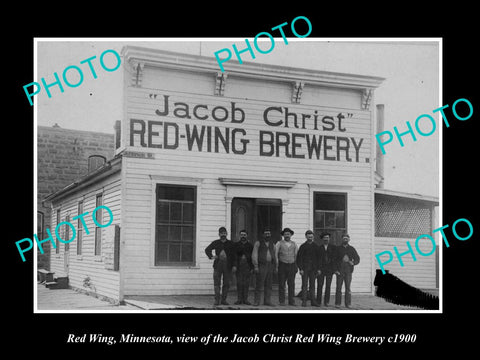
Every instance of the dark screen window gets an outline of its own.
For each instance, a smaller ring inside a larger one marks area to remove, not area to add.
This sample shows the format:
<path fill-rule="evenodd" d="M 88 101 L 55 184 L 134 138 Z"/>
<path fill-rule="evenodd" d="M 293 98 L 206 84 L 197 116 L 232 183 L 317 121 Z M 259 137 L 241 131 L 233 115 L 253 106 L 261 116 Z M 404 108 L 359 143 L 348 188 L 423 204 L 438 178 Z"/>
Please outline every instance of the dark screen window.
<path fill-rule="evenodd" d="M 102 228 L 98 226 L 95 223 L 95 244 L 94 255 L 101 255 L 102 237 Z M 103 209 L 100 209 L 96 211 L 95 215 L 97 223 L 102 224 L 103 224 Z M 96 208 L 102 205 L 103 205 L 103 195 L 101 194 L 97 194 L 96 199 Z"/>
<path fill-rule="evenodd" d="M 156 190 L 156 212 L 155 253 L 155 265 L 193 265 L 195 261 L 194 257 L 195 235 L 196 216 L 195 211 L 196 199 L 196 187 L 158 184 Z"/>
<path fill-rule="evenodd" d="M 341 242 L 341 236 L 347 229 L 347 195 L 343 193 L 332 193 L 314 192 L 314 225 L 315 239 L 319 241 L 321 234 L 325 232 L 330 233 L 330 242 L 338 246 Z"/>
<path fill-rule="evenodd" d="M 77 255 L 81 255 L 82 253 L 83 239 L 83 226 L 80 216 L 77 220 L 77 224 L 76 228 L 77 234 Z M 79 201 L 78 204 L 78 215 L 81 215 L 83 212 L 83 201 Z"/>

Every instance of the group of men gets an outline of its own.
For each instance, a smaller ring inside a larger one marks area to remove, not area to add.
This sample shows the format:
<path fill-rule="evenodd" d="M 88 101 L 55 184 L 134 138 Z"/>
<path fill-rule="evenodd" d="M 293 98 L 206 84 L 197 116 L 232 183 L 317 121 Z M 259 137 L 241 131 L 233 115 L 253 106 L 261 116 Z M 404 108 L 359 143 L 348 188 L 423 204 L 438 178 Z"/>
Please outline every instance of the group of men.
<path fill-rule="evenodd" d="M 252 305 L 248 300 L 249 287 L 251 274 L 255 274 L 254 306 L 259 306 L 263 294 L 263 305 L 273 306 L 271 299 L 273 274 L 278 273 L 278 298 L 280 307 L 286 305 L 285 293 L 287 288 L 288 305 L 295 306 L 295 278 L 298 271 L 301 275 L 302 283 L 302 306 L 307 306 L 307 300 L 316 308 L 322 305 L 322 291 L 325 284 L 323 302 L 324 306 L 329 306 L 331 283 L 334 273 L 337 277 L 335 300 L 335 306 L 339 307 L 341 303 L 343 283 L 345 286 L 345 307 L 349 308 L 351 304 L 351 293 L 350 288 L 354 266 L 360 262 L 360 258 L 355 248 L 348 244 L 350 239 L 348 234 L 342 234 L 342 244 L 338 246 L 330 244 L 330 234 L 326 233 L 321 234 L 321 245 L 317 245 L 314 239 L 314 233 L 310 229 L 305 232 L 306 241 L 299 246 L 291 238 L 295 232 L 289 228 L 282 229 L 282 239 L 276 243 L 272 240 L 270 229 L 266 228 L 263 233 L 263 237 L 253 244 L 248 241 L 246 229 L 239 232 L 240 238 L 237 243 L 227 239 L 227 231 L 225 227 L 219 227 L 219 239 L 215 240 L 204 250 L 209 259 L 214 259 L 213 268 L 214 287 L 215 299 L 214 305 L 228 305 L 227 298 L 231 276 L 236 274 L 238 298 L 235 304 Z M 316 281 L 318 286 L 315 293 Z"/>

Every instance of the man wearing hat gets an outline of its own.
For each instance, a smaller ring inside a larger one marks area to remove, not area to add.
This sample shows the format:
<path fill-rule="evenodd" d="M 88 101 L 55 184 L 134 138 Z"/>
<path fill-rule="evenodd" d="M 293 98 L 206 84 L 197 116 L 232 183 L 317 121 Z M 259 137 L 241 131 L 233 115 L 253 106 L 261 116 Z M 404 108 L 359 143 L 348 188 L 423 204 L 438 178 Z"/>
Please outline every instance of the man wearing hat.
<path fill-rule="evenodd" d="M 299 247 L 296 261 L 302 280 L 302 307 L 305 307 L 307 302 L 307 294 L 312 306 L 319 306 L 316 301 L 315 284 L 319 262 L 318 258 L 319 246 L 313 241 L 314 237 L 314 234 L 312 230 L 307 230 L 305 233 L 306 241 Z"/>
<path fill-rule="evenodd" d="M 236 258 L 235 247 L 232 241 L 227 239 L 227 231 L 225 227 L 219 227 L 219 239 L 213 241 L 205 250 L 205 252 L 209 259 L 214 259 L 213 266 L 214 270 L 213 274 L 215 299 L 214 305 L 229 305 L 226 300 L 228 293 L 231 275 L 236 271 Z M 222 291 L 220 293 L 220 286 Z"/>
<path fill-rule="evenodd" d="M 295 233 L 289 228 L 284 228 L 281 233 L 284 238 L 276 243 L 275 250 L 275 254 L 277 261 L 277 266 L 279 286 L 279 301 L 280 305 L 285 305 L 285 282 L 288 286 L 288 304 L 295 307 L 294 295 L 295 287 L 295 277 L 297 270 L 296 260 L 298 248 L 295 242 L 291 240 L 291 236 Z"/>
<path fill-rule="evenodd" d="M 355 265 L 359 264 L 360 258 L 355 248 L 349 245 L 350 237 L 346 232 L 342 237 L 342 244 L 337 248 L 336 267 L 335 273 L 337 277 L 335 304 L 338 308 L 341 304 L 342 286 L 345 282 L 345 307 L 349 308 L 351 303 L 351 292 L 350 288 L 352 279 L 352 275 Z"/>

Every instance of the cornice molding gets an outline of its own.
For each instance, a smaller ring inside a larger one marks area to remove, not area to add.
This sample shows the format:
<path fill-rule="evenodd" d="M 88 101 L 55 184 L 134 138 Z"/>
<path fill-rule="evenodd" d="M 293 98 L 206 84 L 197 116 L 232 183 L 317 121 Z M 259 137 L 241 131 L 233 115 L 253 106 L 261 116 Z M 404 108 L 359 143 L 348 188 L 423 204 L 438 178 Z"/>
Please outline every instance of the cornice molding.
<path fill-rule="evenodd" d="M 295 181 L 284 181 L 274 180 L 252 179 L 228 178 L 219 178 L 219 181 L 224 185 L 256 186 L 265 187 L 273 187 L 286 188 L 290 188 L 296 185 L 298 183 Z"/>
<path fill-rule="evenodd" d="M 355 89 L 373 89 L 379 86 L 385 79 L 381 77 L 341 73 L 273 65 L 267 65 L 256 62 L 244 62 L 241 64 L 236 60 L 231 60 L 223 65 L 229 77 L 234 77 L 251 78 L 291 83 L 302 82 L 305 84 Z M 129 45 L 122 49 L 123 60 L 129 64 L 142 63 L 146 66 L 207 73 L 215 76 L 219 71 L 219 67 L 215 58 L 189 54 L 185 54 L 162 50 Z"/>

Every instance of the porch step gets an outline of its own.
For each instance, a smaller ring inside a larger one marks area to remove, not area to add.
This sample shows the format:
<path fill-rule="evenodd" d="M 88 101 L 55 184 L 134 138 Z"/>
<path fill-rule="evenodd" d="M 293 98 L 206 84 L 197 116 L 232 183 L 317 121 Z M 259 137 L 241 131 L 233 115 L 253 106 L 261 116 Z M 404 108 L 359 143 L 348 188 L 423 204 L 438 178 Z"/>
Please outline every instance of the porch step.
<path fill-rule="evenodd" d="M 64 277 L 55 277 L 53 281 L 45 282 L 45 286 L 50 289 L 67 289 L 69 288 L 68 283 L 68 277 L 66 276 L 62 276 Z"/>
<path fill-rule="evenodd" d="M 37 272 L 37 280 L 41 283 L 52 282 L 53 280 L 54 272 L 49 271 L 44 269 L 38 269 Z"/>

